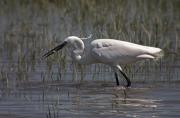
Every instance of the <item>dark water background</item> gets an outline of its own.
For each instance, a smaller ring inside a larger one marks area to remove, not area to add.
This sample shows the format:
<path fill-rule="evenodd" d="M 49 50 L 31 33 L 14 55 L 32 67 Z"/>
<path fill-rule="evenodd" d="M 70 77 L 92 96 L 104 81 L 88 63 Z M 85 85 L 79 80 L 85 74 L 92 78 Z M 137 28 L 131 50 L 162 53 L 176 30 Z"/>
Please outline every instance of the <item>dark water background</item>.
<path fill-rule="evenodd" d="M 169 1 L 171 0 L 133 0 L 112 0 L 42 0 L 1 0 L 0 3 L 0 117 L 5 118 L 59 118 L 63 117 L 84 118 L 90 117 L 99 118 L 135 117 L 150 118 L 165 118 L 180 117 L 180 63 L 180 7 L 180 2 L 177 0 Z M 116 88 L 113 73 L 111 69 L 104 65 L 80 66 L 69 60 L 65 50 L 45 60 L 41 60 L 41 56 L 50 49 L 60 43 L 65 38 L 70 35 L 74 35 L 82 37 L 88 36 L 89 34 L 93 34 L 93 38 L 87 41 L 87 43 L 97 38 L 111 38 L 128 41 L 140 44 L 158 47 L 163 49 L 165 54 L 163 58 L 157 61 L 144 61 L 129 65 L 122 66 L 123 68 L 132 81 L 132 87 L 127 89 L 123 88 L 124 82 L 120 74 L 121 86 Z"/>

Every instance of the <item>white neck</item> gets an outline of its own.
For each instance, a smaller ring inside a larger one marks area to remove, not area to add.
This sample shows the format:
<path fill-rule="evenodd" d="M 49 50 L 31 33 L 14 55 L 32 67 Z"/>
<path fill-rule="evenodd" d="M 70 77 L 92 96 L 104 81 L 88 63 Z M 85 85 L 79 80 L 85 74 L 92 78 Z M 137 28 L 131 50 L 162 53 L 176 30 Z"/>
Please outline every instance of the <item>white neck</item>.
<path fill-rule="evenodd" d="M 84 51 L 84 47 L 85 49 L 84 44 L 82 40 L 75 40 L 73 44 L 73 48 L 74 47 L 72 51 L 71 52 L 71 56 L 73 59 L 75 61 L 80 64 L 84 64 L 85 62 L 83 57 Z"/>
<path fill-rule="evenodd" d="M 72 54 L 72 58 L 77 62 L 79 63 L 82 59 L 83 51 L 84 50 L 77 49 L 75 50 L 73 50 Z"/>

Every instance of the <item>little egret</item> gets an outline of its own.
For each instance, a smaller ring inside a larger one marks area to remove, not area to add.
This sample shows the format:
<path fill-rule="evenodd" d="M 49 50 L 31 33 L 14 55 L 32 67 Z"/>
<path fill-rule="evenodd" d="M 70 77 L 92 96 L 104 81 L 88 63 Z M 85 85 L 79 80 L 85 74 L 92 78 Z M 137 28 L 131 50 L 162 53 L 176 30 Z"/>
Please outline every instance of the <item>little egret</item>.
<path fill-rule="evenodd" d="M 121 64 L 127 64 L 141 60 L 146 59 L 153 59 L 160 58 L 162 55 L 162 49 L 154 47 L 145 46 L 128 42 L 119 40 L 111 39 L 98 39 L 94 40 L 89 44 L 85 47 L 83 40 L 91 37 L 85 38 L 81 38 L 74 36 L 69 36 L 59 45 L 54 48 L 43 55 L 43 59 L 53 54 L 61 49 L 66 46 L 67 46 L 70 53 L 71 58 L 80 64 L 87 64 L 100 63 L 108 65 L 113 69 L 115 74 L 116 84 L 119 85 L 118 75 L 118 71 L 123 75 L 127 82 L 126 88 L 127 87 L 131 86 L 131 82 L 130 80 L 124 72 L 122 71 Z"/>

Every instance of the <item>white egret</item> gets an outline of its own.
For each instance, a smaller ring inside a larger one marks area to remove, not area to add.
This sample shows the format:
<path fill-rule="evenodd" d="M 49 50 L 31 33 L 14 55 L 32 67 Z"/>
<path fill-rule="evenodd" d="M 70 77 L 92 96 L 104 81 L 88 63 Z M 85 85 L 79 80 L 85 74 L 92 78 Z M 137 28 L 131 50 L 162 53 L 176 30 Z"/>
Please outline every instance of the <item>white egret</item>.
<path fill-rule="evenodd" d="M 162 51 L 160 48 L 145 46 L 128 42 L 119 40 L 111 39 L 98 39 L 94 40 L 89 44 L 85 47 L 84 42 L 81 40 L 90 38 L 91 37 L 85 38 L 81 38 L 74 36 L 68 36 L 62 43 L 51 50 L 42 56 L 45 58 L 49 56 L 63 48 L 65 46 L 67 46 L 71 53 L 71 58 L 80 64 L 87 64 L 100 63 L 108 65 L 115 71 L 116 84 L 119 85 L 118 75 L 117 72 L 120 71 L 120 72 L 124 77 L 126 79 L 127 83 L 126 87 L 128 87 L 132 84 L 130 80 L 122 70 L 121 66 L 119 65 L 123 64 L 127 64 L 141 60 L 146 59 L 153 59 L 160 58 L 162 55 Z"/>

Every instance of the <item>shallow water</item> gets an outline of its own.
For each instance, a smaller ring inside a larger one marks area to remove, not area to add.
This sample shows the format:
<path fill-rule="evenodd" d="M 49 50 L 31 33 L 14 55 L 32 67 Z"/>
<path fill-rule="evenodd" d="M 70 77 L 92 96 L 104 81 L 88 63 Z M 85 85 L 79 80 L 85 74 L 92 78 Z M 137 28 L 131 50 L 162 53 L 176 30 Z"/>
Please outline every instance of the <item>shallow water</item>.
<path fill-rule="evenodd" d="M 81 118 L 90 117 L 97 118 L 101 117 L 103 118 L 134 117 L 154 117 L 163 118 L 180 117 L 180 83 L 173 83 L 169 84 L 165 82 L 147 84 L 143 83 L 137 83 L 130 88 L 126 89 L 123 87 L 115 87 L 113 82 L 92 81 L 75 82 L 71 81 L 62 81 L 64 80 L 56 82 L 38 83 L 24 84 L 24 86 L 19 87 L 16 89 L 1 89 L 0 94 L 0 117 L 6 118 L 17 118 L 21 117 L 30 118 L 35 118 L 52 117 L 56 118 L 65 117 Z"/>

